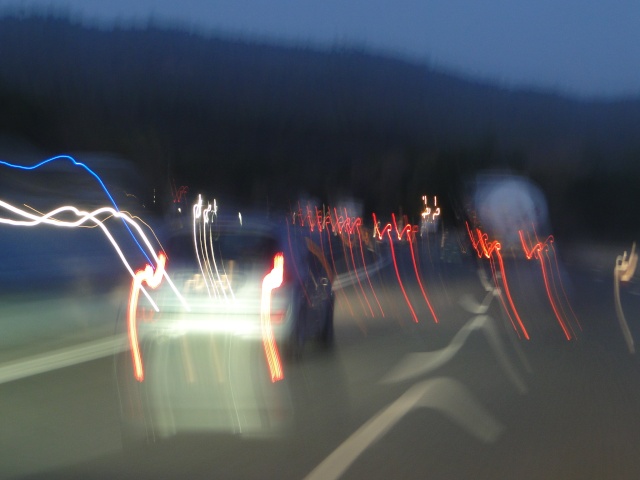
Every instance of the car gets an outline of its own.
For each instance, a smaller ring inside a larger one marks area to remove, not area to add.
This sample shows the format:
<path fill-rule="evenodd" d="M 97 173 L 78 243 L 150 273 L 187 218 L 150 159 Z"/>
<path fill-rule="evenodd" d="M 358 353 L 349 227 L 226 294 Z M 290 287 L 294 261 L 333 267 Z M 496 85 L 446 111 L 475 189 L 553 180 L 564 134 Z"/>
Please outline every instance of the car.
<path fill-rule="evenodd" d="M 141 296 L 139 305 L 134 306 L 136 346 L 132 343 L 131 352 L 118 355 L 116 365 L 121 401 L 125 442 L 151 441 L 183 432 L 210 431 L 252 435 L 276 434 L 291 426 L 293 408 L 286 376 L 287 362 L 299 361 L 306 344 L 313 339 L 326 350 L 334 343 L 332 272 L 318 247 L 304 230 L 284 221 L 237 215 L 225 217 L 195 208 L 193 222 L 171 232 L 165 244 L 167 276 L 172 280 L 150 292 L 158 308 L 156 313 Z M 120 318 L 119 325 L 131 324 L 131 319 Z M 140 358 L 136 360 L 134 353 L 137 348 Z M 134 369 L 137 360 L 141 371 Z"/>

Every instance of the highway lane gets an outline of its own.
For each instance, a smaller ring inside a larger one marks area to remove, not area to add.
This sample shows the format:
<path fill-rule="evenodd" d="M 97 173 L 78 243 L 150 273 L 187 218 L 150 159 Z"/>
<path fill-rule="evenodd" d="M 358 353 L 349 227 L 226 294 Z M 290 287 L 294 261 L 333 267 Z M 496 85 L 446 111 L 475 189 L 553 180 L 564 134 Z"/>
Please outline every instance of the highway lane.
<path fill-rule="evenodd" d="M 293 430 L 281 438 L 251 439 L 215 434 L 180 435 L 144 448 L 129 450 L 121 442 L 120 411 L 112 358 L 106 357 L 0 384 L 0 476 L 10 478 L 410 478 L 636 478 L 640 477 L 638 410 L 640 403 L 640 374 L 637 358 L 628 354 L 615 317 L 610 272 L 573 267 L 568 270 L 572 304 L 583 328 L 576 341 L 566 342 L 547 307 L 540 299 L 541 288 L 522 289 L 530 283 L 526 268 L 518 270 L 519 286 L 514 276 L 513 296 L 528 324 L 538 322 L 530 340 L 512 343 L 512 336 L 495 300 L 486 312 L 492 321 L 481 321 L 457 304 L 466 293 L 480 301 L 485 293 L 475 273 L 474 261 L 453 273 L 445 270 L 442 280 L 434 269 L 425 274 L 425 283 L 441 323 L 434 324 L 415 284 L 408 289 L 421 322 L 414 324 L 400 290 L 392 284 L 394 272 L 388 269 L 375 285 L 386 317 L 367 315 L 358 297 L 359 287 L 353 284 L 337 297 L 336 320 L 337 346 L 330 354 L 308 347 L 301 362 L 287 365 L 286 373 L 297 414 Z M 628 319 L 637 318 L 640 302 L 630 289 L 622 295 Z M 493 324 L 502 350 L 490 342 Z M 431 357 L 418 356 L 431 351 Z"/>

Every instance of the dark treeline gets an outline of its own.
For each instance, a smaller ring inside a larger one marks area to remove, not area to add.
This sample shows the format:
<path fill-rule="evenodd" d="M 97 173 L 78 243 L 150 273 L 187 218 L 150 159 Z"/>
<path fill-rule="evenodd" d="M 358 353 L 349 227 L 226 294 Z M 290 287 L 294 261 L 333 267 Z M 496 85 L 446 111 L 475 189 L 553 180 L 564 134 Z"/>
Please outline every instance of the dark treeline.
<path fill-rule="evenodd" d="M 586 101 L 549 93 L 505 89 L 453 76 L 422 65 L 347 48 L 322 51 L 209 37 L 152 25 L 145 28 L 92 29 L 64 18 L 6 15 L 0 19 L 0 135 L 20 138 L 48 154 L 87 151 L 110 151 L 135 162 L 156 189 L 167 196 L 170 182 L 189 185 L 190 190 L 239 197 L 248 201 L 284 205 L 304 194 L 332 203 L 343 194 L 361 200 L 367 210 L 418 212 L 421 194 L 438 194 L 444 203 L 453 206 L 463 179 L 482 168 L 501 168 L 524 173 L 536 180 L 548 194 L 552 216 L 562 231 L 587 230 L 593 226 L 595 211 L 603 213 L 600 225 L 634 233 L 638 228 L 610 207 L 615 198 L 635 207 L 640 197 L 635 185 L 640 169 L 640 100 Z"/>

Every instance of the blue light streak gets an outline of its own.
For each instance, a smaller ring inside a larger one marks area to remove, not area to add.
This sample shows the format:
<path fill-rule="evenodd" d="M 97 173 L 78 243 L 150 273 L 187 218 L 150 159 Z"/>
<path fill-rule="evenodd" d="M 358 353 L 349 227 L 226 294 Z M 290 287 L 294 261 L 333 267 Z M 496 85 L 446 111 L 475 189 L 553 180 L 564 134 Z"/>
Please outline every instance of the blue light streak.
<path fill-rule="evenodd" d="M 115 201 L 101 178 L 90 168 L 85 164 L 68 155 L 59 155 L 47 159 L 31 166 L 19 165 L 0 160 L 0 164 L 12 168 L 30 171 L 38 169 L 40 167 L 58 160 L 67 160 L 71 162 L 76 166 L 83 168 L 85 170 L 96 179 L 107 196 L 116 211 L 120 212 L 120 211 Z M 121 220 L 140 250 L 151 266 L 155 265 L 153 263 L 131 230 L 126 221 Z"/>

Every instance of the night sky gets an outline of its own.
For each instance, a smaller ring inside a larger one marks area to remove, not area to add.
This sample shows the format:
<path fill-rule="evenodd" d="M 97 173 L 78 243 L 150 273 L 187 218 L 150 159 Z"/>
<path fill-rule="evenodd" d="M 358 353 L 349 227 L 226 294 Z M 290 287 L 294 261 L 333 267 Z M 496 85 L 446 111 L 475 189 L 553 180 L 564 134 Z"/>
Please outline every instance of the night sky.
<path fill-rule="evenodd" d="M 372 0 L 139 0 L 0 0 L 0 8 L 13 7 L 29 10 L 34 6 L 55 7 L 89 23 L 99 22 L 103 24 L 145 22 L 152 16 L 157 23 L 171 22 L 197 31 L 313 46 L 350 46 L 363 47 L 371 51 L 400 56 L 453 72 L 488 80 L 504 86 L 533 87 L 584 97 L 640 95 L 640 3 L 636 0 L 483 0 L 398 0 L 394 1 Z"/>

